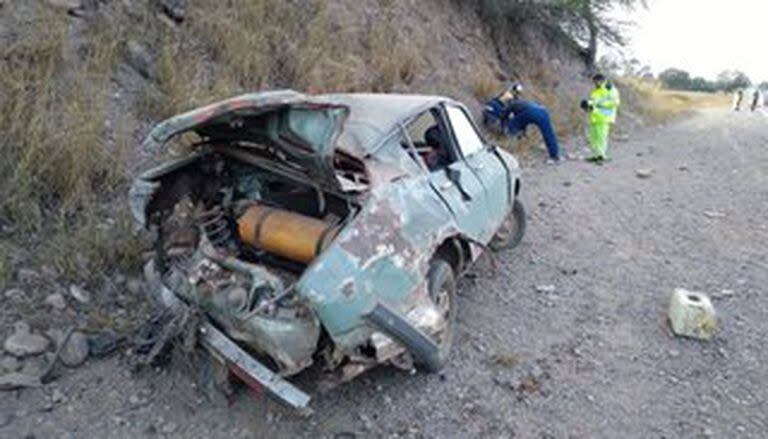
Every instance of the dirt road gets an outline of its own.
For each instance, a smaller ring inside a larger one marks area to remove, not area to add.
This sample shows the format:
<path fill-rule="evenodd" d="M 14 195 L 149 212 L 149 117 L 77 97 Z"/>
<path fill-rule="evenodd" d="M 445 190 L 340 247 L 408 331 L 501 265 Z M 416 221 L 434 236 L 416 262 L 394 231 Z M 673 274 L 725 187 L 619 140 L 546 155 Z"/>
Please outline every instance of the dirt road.
<path fill-rule="evenodd" d="M 453 437 L 587 438 L 768 437 L 768 237 L 768 115 L 761 113 L 730 113 L 713 109 L 669 126 L 642 129 L 612 147 L 613 161 L 603 166 L 571 161 L 555 167 L 533 166 L 525 171 L 523 191 L 530 215 L 529 232 L 520 248 L 499 255 L 495 273 L 486 259 L 461 284 L 458 334 L 451 362 L 441 375 L 410 374 L 383 367 L 314 400 L 315 415 L 303 420 L 259 395 L 242 395 L 232 402 L 203 400 L 179 369 L 132 376 L 119 358 L 91 362 L 44 388 L 2 395 L 0 399 L 0 437 L 132 437 L 156 434 L 175 437 Z M 701 342 L 673 337 L 665 325 L 666 306 L 673 289 L 679 286 L 712 295 L 722 326 L 713 342 Z M 651 172 L 649 178 L 638 178 L 638 169 Z"/>

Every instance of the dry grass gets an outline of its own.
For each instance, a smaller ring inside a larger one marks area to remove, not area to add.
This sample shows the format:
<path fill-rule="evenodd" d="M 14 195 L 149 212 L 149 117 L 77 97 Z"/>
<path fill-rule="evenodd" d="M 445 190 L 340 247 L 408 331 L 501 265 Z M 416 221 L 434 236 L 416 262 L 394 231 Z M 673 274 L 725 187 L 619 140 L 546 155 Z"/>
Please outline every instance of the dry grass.
<path fill-rule="evenodd" d="M 483 103 L 496 95 L 501 91 L 502 84 L 489 69 L 478 69 L 475 73 L 473 80 L 473 96 Z"/>
<path fill-rule="evenodd" d="M 624 89 L 623 98 L 628 103 L 643 117 L 651 123 L 667 122 L 686 115 L 695 110 L 705 108 L 728 107 L 731 103 L 728 95 L 713 93 L 679 91 L 663 89 L 659 83 L 629 78 L 620 81 L 618 85 Z"/>
<path fill-rule="evenodd" d="M 316 82 L 344 84 L 349 80 L 342 63 L 333 63 L 326 58 L 333 52 L 340 52 L 333 46 L 344 38 L 329 39 L 324 37 L 331 32 L 323 6 L 309 6 L 302 8 L 277 0 L 255 0 L 247 2 L 220 2 L 197 1 L 190 7 L 188 19 L 180 30 L 156 29 L 161 36 L 158 46 L 154 77 L 157 89 L 146 89 L 141 101 L 142 112 L 155 120 L 163 119 L 196 106 L 242 92 L 285 87 L 309 88 Z M 322 75 L 316 72 L 318 64 L 323 66 Z"/>
<path fill-rule="evenodd" d="M 189 8 L 189 17 L 177 32 L 165 31 L 159 45 L 154 78 L 157 88 L 145 91 L 141 101 L 142 112 L 153 119 L 162 119 L 202 104 L 242 92 L 273 88 L 293 88 L 313 93 L 369 90 L 376 91 L 390 91 L 402 84 L 409 84 L 421 68 L 416 45 L 411 41 L 406 41 L 396 29 L 392 18 L 379 17 L 366 32 L 338 23 L 325 2 L 309 2 L 301 7 L 279 0 L 257 0 L 246 2 L 210 2 L 199 0 Z"/>
<path fill-rule="evenodd" d="M 13 273 L 13 267 L 11 257 L 15 250 L 12 243 L 0 240 L 0 290 L 5 290 L 7 283 L 11 280 Z"/>
<path fill-rule="evenodd" d="M 373 91 L 384 92 L 390 91 L 399 83 L 409 84 L 421 68 L 417 49 L 402 39 L 394 27 L 393 21 L 389 20 L 375 22 L 368 34 L 366 43 L 368 58 L 368 63 L 375 75 L 369 86 Z"/>
<path fill-rule="evenodd" d="M 77 222 L 62 220 L 55 227 L 56 232 L 34 256 L 32 260 L 39 265 L 47 265 L 55 269 L 60 274 L 72 281 L 86 283 L 98 280 L 103 275 L 107 275 L 117 268 L 128 270 L 139 270 L 142 265 L 142 249 L 146 248 L 145 242 L 134 232 L 131 218 L 126 209 L 125 211 L 109 212 L 99 212 L 93 211 Z"/>
<path fill-rule="evenodd" d="M 0 59 L 0 116 L 2 161 L 0 167 L 0 216 L 3 226 L 12 231 L 7 239 L 11 244 L 0 247 L 0 278 L 8 279 L 13 268 L 11 258 L 18 258 L 19 247 L 25 250 L 24 264 L 36 259 L 47 263 L 66 260 L 76 253 L 89 254 L 89 260 L 111 260 L 114 250 L 111 246 L 123 244 L 120 240 L 89 232 L 86 227 L 98 219 L 95 206 L 125 181 L 122 154 L 127 144 L 122 133 L 115 133 L 113 147 L 108 149 L 105 123 L 109 78 L 118 61 L 121 48 L 120 27 L 95 27 L 90 29 L 86 43 L 81 47 L 68 47 L 68 16 L 40 7 L 35 20 L 19 39 L 3 49 Z M 69 240 L 74 229 L 84 230 L 79 236 L 87 239 Z M 51 245 L 68 240 L 67 246 Z"/>

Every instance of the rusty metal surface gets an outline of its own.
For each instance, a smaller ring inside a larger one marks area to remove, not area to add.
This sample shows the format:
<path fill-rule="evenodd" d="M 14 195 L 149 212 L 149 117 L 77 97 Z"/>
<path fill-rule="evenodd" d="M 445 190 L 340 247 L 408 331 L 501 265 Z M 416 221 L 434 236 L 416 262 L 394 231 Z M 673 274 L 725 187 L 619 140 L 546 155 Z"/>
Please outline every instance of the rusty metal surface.
<path fill-rule="evenodd" d="M 231 364 L 235 366 L 268 390 L 282 402 L 296 409 L 307 409 L 311 397 L 267 368 L 233 342 L 223 333 L 209 323 L 205 323 L 200 329 L 200 340 L 203 345 L 214 350 Z"/>
<path fill-rule="evenodd" d="M 378 188 L 351 224 L 344 228 L 338 237 L 324 253 L 309 266 L 297 285 L 297 291 L 309 300 L 329 334 L 338 344 L 353 345 L 370 336 L 370 329 L 363 323 L 363 316 L 369 313 L 380 299 L 404 312 L 414 306 L 418 297 L 426 297 L 426 273 L 429 261 L 438 245 L 446 238 L 460 233 L 453 218 L 425 179 L 408 179 Z"/>

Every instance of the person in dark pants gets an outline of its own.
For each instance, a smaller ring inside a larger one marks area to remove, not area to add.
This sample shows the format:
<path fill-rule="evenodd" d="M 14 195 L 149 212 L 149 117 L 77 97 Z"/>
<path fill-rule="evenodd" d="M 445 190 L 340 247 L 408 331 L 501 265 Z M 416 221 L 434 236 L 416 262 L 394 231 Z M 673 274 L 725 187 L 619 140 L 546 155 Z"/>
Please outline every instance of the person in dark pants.
<path fill-rule="evenodd" d="M 550 160 L 557 163 L 560 159 L 558 141 L 552 125 L 549 113 L 545 107 L 534 102 L 518 99 L 507 102 L 507 107 L 510 112 L 507 124 L 507 131 L 510 135 L 514 135 L 524 132 L 527 126 L 531 124 L 537 126 L 545 142 Z"/>
<path fill-rule="evenodd" d="M 548 163 L 558 163 L 560 159 L 558 140 L 553 128 L 548 110 L 543 106 L 535 102 L 521 99 L 522 86 L 516 84 L 497 97 L 487 103 L 483 115 L 483 120 L 488 124 L 499 123 L 502 131 L 508 135 L 512 136 L 524 134 L 527 126 L 532 124 L 538 127 L 546 145 L 549 157 Z"/>
<path fill-rule="evenodd" d="M 750 107 L 753 112 L 755 111 L 760 104 L 761 98 L 761 92 L 759 88 L 755 88 L 753 92 L 752 98 L 752 102 Z"/>

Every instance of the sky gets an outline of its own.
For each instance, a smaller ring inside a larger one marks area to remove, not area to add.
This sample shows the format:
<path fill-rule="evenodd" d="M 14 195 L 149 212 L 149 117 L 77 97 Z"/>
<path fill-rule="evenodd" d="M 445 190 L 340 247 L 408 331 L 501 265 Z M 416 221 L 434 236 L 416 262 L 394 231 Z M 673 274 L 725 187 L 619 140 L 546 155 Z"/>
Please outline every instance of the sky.
<path fill-rule="evenodd" d="M 719 72 L 728 69 L 742 70 L 755 82 L 768 81 L 768 0 L 648 0 L 648 10 L 638 9 L 631 13 L 617 12 L 617 17 L 631 19 L 637 24 L 628 29 L 629 45 L 624 50 L 626 56 L 638 58 L 643 64 L 650 65 L 655 74 L 670 67 L 680 68 L 689 72 L 694 76 L 701 76 L 713 80 Z"/>

